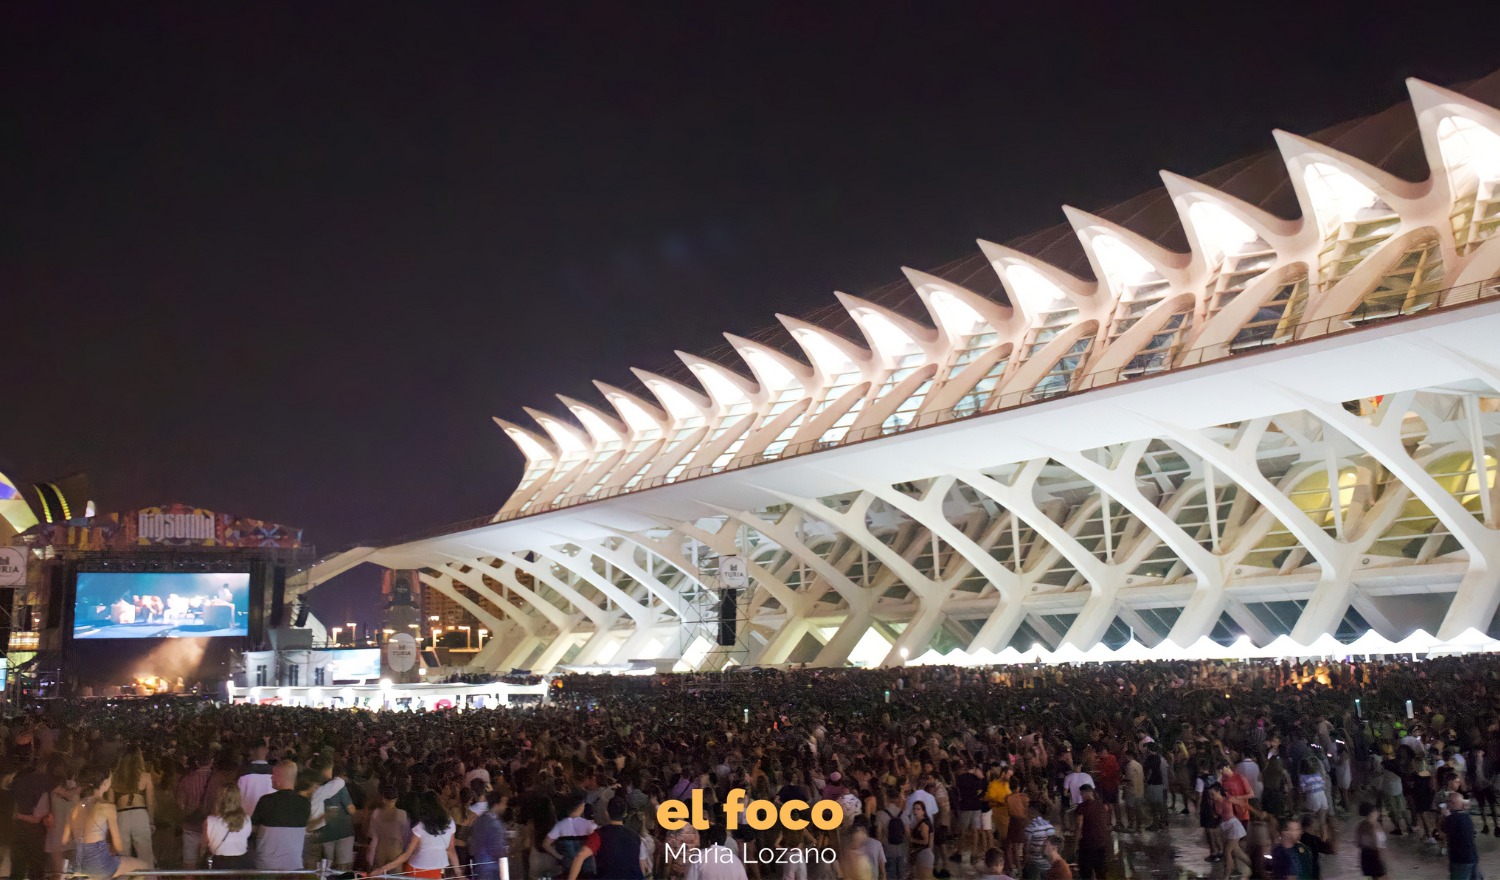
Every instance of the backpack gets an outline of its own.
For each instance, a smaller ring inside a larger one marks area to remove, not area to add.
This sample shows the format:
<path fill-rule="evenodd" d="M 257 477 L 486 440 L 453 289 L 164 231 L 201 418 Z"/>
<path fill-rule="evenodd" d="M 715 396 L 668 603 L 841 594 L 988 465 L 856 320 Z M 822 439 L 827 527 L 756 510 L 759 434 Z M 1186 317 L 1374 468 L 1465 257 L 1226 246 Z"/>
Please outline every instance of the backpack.
<path fill-rule="evenodd" d="M 904 844 L 907 839 L 906 829 L 900 813 L 892 814 L 887 810 L 882 811 L 887 813 L 888 819 L 886 834 L 887 844 L 894 846 Z"/>

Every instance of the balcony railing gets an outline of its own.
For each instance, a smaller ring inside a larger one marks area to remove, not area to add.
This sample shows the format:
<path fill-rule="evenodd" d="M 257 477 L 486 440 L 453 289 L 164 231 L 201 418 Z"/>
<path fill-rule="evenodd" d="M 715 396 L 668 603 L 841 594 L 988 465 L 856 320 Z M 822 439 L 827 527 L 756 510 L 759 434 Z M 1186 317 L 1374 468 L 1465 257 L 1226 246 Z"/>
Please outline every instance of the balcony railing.
<path fill-rule="evenodd" d="M 849 431 L 840 439 L 828 441 L 816 439 L 788 445 L 775 455 L 749 455 L 736 458 L 721 468 L 708 465 L 687 469 L 670 479 L 663 475 L 628 486 L 611 487 L 592 494 L 566 496 L 546 505 L 475 517 L 402 537 L 390 544 L 406 543 L 542 514 L 747 467 L 869 441 L 888 436 L 989 415 L 1122 384 L 1138 382 L 1149 377 L 1226 360 L 1246 358 L 1297 343 L 1353 333 L 1366 328 L 1500 298 L 1500 276 L 1442 290 L 1404 307 L 1383 302 L 1347 313 L 1288 326 L 1258 344 L 1245 348 L 1232 340 L 1178 352 L 1172 364 L 1146 370 L 1133 361 L 1125 366 L 1074 376 L 1068 387 L 1054 390 L 1029 389 L 1009 392 L 989 400 L 982 408 L 963 406 L 926 412 L 900 425 L 880 424 Z"/>

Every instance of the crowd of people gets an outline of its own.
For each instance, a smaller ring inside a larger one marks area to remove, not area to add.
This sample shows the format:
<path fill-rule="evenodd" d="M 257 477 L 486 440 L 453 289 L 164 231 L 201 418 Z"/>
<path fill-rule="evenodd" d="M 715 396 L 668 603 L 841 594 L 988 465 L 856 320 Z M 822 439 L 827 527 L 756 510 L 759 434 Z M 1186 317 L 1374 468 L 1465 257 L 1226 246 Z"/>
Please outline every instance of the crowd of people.
<path fill-rule="evenodd" d="M 1188 827 L 1201 829 L 1212 871 L 1227 877 L 1316 878 L 1332 853 L 1357 851 L 1364 876 L 1383 878 L 1392 837 L 1455 880 L 1478 877 L 1478 834 L 1500 831 L 1495 795 L 1500 736 L 1500 658 L 1469 658 L 1357 663 L 1149 663 L 1046 667 L 796 670 L 640 677 L 568 676 L 543 707 L 417 713 L 220 704 L 196 699 L 60 702 L 8 720 L 0 734 L 0 843 L 8 843 L 9 877 L 32 880 L 72 873 L 103 878 L 145 868 L 334 869 L 424 877 L 712 880 L 925 880 L 953 876 L 1052 878 L 1120 876 L 1121 843 Z M 844 818 L 831 830 L 726 823 L 722 808 L 740 788 L 748 801 L 838 801 Z M 704 802 L 708 827 L 663 828 L 656 808 L 666 800 Z M 1339 818 L 1359 814 L 1352 834 Z"/>

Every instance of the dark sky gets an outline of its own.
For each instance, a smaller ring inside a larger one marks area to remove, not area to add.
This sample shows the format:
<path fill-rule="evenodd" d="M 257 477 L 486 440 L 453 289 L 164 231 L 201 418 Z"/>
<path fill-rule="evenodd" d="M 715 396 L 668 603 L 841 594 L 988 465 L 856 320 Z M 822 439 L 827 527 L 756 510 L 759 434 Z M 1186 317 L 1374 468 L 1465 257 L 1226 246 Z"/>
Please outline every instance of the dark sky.
<path fill-rule="evenodd" d="M 489 418 L 591 392 L 590 379 L 628 383 L 628 366 L 660 367 L 677 347 L 691 351 L 829 301 L 832 289 L 862 292 L 898 279 L 899 265 L 930 266 L 973 253 L 976 236 L 1003 241 L 1061 220 L 1061 203 L 1096 209 L 1158 185 L 1157 168 L 1194 174 L 1270 145 L 1273 126 L 1305 132 L 1400 101 L 1408 74 L 1453 85 L 1500 68 L 1500 4 L 1415 5 L 1195 4 L 1177 14 L 1137 15 L 1136 4 L 535 3 L 352 4 L 138 3 L 94 7 L 36 2 L 0 9 L 0 362 L 5 372 L 0 471 L 34 481 L 86 469 L 102 511 L 173 500 L 298 525 L 326 552 L 496 510 L 516 483 L 521 458 Z"/>

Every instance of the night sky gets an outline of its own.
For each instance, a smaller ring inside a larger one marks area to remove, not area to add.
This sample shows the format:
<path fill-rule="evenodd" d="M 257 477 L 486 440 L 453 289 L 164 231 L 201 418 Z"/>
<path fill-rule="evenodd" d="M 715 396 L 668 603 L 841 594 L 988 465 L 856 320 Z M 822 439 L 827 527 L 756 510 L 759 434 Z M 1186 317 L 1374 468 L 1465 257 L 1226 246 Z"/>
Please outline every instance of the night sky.
<path fill-rule="evenodd" d="M 322 552 L 496 511 L 517 482 L 521 457 L 489 417 L 523 418 L 522 405 L 560 410 L 554 392 L 594 399 L 591 378 L 628 385 L 631 366 L 658 368 L 689 352 L 830 302 L 832 290 L 867 291 L 899 279 L 899 266 L 931 267 L 974 252 L 975 237 L 1003 241 L 1061 221 L 1061 203 L 1095 210 L 1158 185 L 1161 167 L 1191 175 L 1271 146 L 1271 128 L 1307 132 L 1402 101 L 1410 74 L 1453 86 L 1500 68 L 1500 4 L 1285 6 L 1249 4 L 1182 6 L 1183 15 L 1138 16 L 1134 4 L 692 4 L 10 4 L 0 11 L 0 363 L 4 369 L 0 470 L 21 481 L 88 471 L 102 512 L 172 501 L 303 526 Z M 358 604 L 353 586 L 323 598 L 332 620 Z"/>

